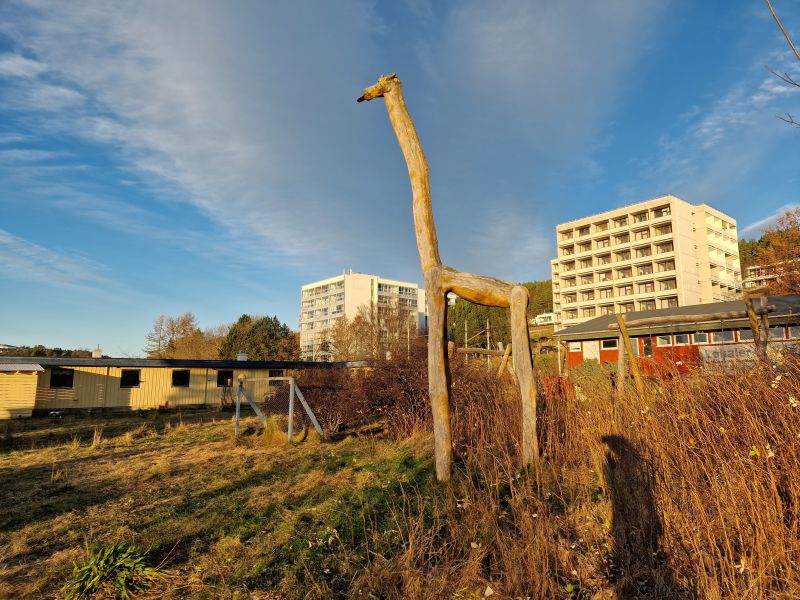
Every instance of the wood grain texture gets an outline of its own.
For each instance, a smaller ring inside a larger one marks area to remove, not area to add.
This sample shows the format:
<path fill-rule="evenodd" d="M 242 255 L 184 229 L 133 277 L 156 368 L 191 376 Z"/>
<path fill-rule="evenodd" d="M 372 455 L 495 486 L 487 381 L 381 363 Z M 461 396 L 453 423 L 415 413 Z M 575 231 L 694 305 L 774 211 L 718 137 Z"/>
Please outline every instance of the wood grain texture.
<path fill-rule="evenodd" d="M 615 317 L 622 337 L 625 350 L 637 390 L 641 397 L 644 393 L 644 386 L 641 374 L 639 369 L 637 357 L 634 353 L 626 322 L 624 318 L 621 314 L 616 314 Z"/>

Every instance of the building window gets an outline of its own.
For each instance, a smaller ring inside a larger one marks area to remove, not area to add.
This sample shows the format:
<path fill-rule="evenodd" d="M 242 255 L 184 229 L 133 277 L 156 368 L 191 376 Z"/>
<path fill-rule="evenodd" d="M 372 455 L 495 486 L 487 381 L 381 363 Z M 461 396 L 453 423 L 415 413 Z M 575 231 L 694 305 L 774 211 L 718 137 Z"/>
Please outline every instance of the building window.
<path fill-rule="evenodd" d="M 657 346 L 662 347 L 672 346 L 671 339 L 671 335 L 660 335 L 658 336 L 657 337 Z"/>
<path fill-rule="evenodd" d="M 136 388 L 140 386 L 140 375 L 141 371 L 138 369 L 124 369 L 121 371 L 120 384 L 120 388 Z"/>
<path fill-rule="evenodd" d="M 580 236 L 584 236 L 589 235 L 590 231 L 589 225 L 578 229 L 578 235 Z"/>
<path fill-rule="evenodd" d="M 717 344 L 730 343 L 734 341 L 734 334 L 732 330 L 724 330 L 722 331 L 717 331 L 711 332 L 711 342 Z"/>
<path fill-rule="evenodd" d="M 593 317 L 596 315 L 596 311 L 594 307 L 589 307 L 591 308 L 584 308 L 583 311 L 583 316 L 586 317 Z"/>
<path fill-rule="evenodd" d="M 567 262 L 563 263 L 564 271 L 567 272 L 573 271 L 575 267 L 575 265 L 574 261 L 570 261 L 572 262 Z"/>
<path fill-rule="evenodd" d="M 561 233 L 561 239 L 564 240 L 571 240 L 573 237 L 572 231 L 564 231 L 559 233 Z"/>
<path fill-rule="evenodd" d="M 628 221 L 627 217 L 623 217 L 615 219 L 615 227 L 619 228 L 620 227 L 624 227 L 628 225 Z"/>
<path fill-rule="evenodd" d="M 639 229 L 641 230 L 634 231 L 634 240 L 640 240 L 647 239 L 651 236 L 650 235 L 649 229 Z"/>
<path fill-rule="evenodd" d="M 648 217 L 648 213 L 646 211 L 644 212 L 638 213 L 633 215 L 633 219 L 634 223 L 639 223 L 647 221 Z"/>
<path fill-rule="evenodd" d="M 622 244 L 629 243 L 630 239 L 630 237 L 628 233 L 623 233 L 625 234 L 620 234 L 615 236 L 615 243 L 618 244 Z"/>
<path fill-rule="evenodd" d="M 639 309 L 643 311 L 650 310 L 655 310 L 656 306 L 655 305 L 655 300 L 647 300 L 643 301 L 639 301 Z"/>
<path fill-rule="evenodd" d="M 655 235 L 659 236 L 668 234 L 672 233 L 672 229 L 671 224 L 668 224 L 656 227 L 655 228 Z"/>
<path fill-rule="evenodd" d="M 627 268 L 618 269 L 617 272 L 617 279 L 629 278 L 632 277 L 632 268 L 630 267 L 625 267 Z"/>
<path fill-rule="evenodd" d="M 600 314 L 603 315 L 609 315 L 614 314 L 614 309 L 613 305 L 604 305 L 600 306 Z"/>
<path fill-rule="evenodd" d="M 791 326 L 788 328 L 789 338 L 792 339 L 800 339 L 800 326 Z"/>
<path fill-rule="evenodd" d="M 627 302 L 629 303 L 624 303 L 620 304 L 620 313 L 634 312 L 634 303 L 632 302 Z"/>
<path fill-rule="evenodd" d="M 581 293 L 581 297 L 582 301 L 590 301 L 595 299 L 595 292 L 592 290 L 588 290 L 590 291 L 585 291 Z"/>
<path fill-rule="evenodd" d="M 653 273 L 653 268 L 652 263 L 645 263 L 647 264 L 637 265 L 637 276 L 648 275 Z"/>
<path fill-rule="evenodd" d="M 690 337 L 689 334 L 674 334 L 674 346 L 684 346 L 689 345 L 690 341 Z"/>
<path fill-rule="evenodd" d="M 671 213 L 669 204 L 658 208 L 654 209 L 653 214 L 654 212 L 654 218 L 660 218 L 665 216 L 669 216 Z"/>
<path fill-rule="evenodd" d="M 172 371 L 172 387 L 190 387 L 190 369 L 182 369 L 180 370 L 176 369 Z"/>
<path fill-rule="evenodd" d="M 611 271 L 603 271 L 598 273 L 598 281 L 600 282 L 607 281 L 611 281 L 612 279 Z"/>
<path fill-rule="evenodd" d="M 654 282 L 651 281 L 642 283 L 638 284 L 639 293 L 651 293 L 655 290 L 654 286 Z"/>
<path fill-rule="evenodd" d="M 667 242 L 669 243 L 658 244 L 657 247 L 657 251 L 659 254 L 664 253 L 672 252 L 673 250 L 673 246 L 672 242 Z"/>
<path fill-rule="evenodd" d="M 660 291 L 676 289 L 677 288 L 676 279 L 668 279 L 659 281 L 659 287 Z"/>
<path fill-rule="evenodd" d="M 268 377 L 272 378 L 277 377 L 283 377 L 285 372 L 281 369 L 270 369 L 268 372 Z"/>
<path fill-rule="evenodd" d="M 587 259 L 583 259 L 579 260 L 579 268 L 583 269 L 584 268 L 588 268 L 592 266 L 592 259 L 590 258 L 585 258 Z"/>
<path fill-rule="evenodd" d="M 569 320 L 576 319 L 577 317 L 577 310 L 572 309 L 574 310 L 568 310 L 564 311 L 565 317 L 565 319 Z"/>
<path fill-rule="evenodd" d="M 604 222 L 600 222 L 595 224 L 595 231 L 598 232 L 602 232 L 608 230 L 608 223 L 609 222 L 605 221 Z"/>
<path fill-rule="evenodd" d="M 611 258 L 610 254 L 603 254 L 605 255 L 600 255 L 596 258 L 598 258 L 598 265 L 601 265 L 610 264 L 611 260 Z"/>
<path fill-rule="evenodd" d="M 675 270 L 675 264 L 674 260 L 667 260 L 669 261 L 658 262 L 658 271 L 661 272 L 670 271 Z"/>
<path fill-rule="evenodd" d="M 624 250 L 626 251 L 617 252 L 616 255 L 616 259 L 619 263 L 619 261 L 623 261 L 630 260 L 631 256 L 631 254 L 629 250 Z"/>
<path fill-rule="evenodd" d="M 610 241 L 608 237 L 604 238 L 602 238 L 597 240 L 597 248 L 605 248 L 609 246 L 610 245 Z"/>
<path fill-rule="evenodd" d="M 569 351 L 572 352 L 580 352 L 581 350 L 581 342 L 569 342 Z"/>
<path fill-rule="evenodd" d="M 660 304 L 661 308 L 670 308 L 678 306 L 678 301 L 677 297 L 670 297 L 668 298 L 664 298 L 660 300 Z"/>
<path fill-rule="evenodd" d="M 652 253 L 650 245 L 646 246 L 639 247 L 635 249 L 635 254 L 636 258 L 650 257 Z"/>
<path fill-rule="evenodd" d="M 633 294 L 633 285 L 624 285 L 622 286 L 618 286 L 618 295 L 622 296 L 629 295 Z"/>
<path fill-rule="evenodd" d="M 601 341 L 601 349 L 606 350 L 611 350 L 618 349 L 618 339 L 606 339 Z"/>
<path fill-rule="evenodd" d="M 594 275 L 590 274 L 589 275 L 585 275 L 581 276 L 580 280 L 582 285 L 589 284 L 593 283 L 593 276 Z"/>
<path fill-rule="evenodd" d="M 781 326 L 769 327 L 769 340 L 780 340 L 784 339 L 784 328 Z"/>
<path fill-rule="evenodd" d="M 738 331 L 738 337 L 739 341 L 744 342 L 754 342 L 754 335 L 752 329 L 742 329 Z"/>
<path fill-rule="evenodd" d="M 693 343 L 697 345 L 705 344 L 709 343 L 708 333 L 702 332 L 697 333 L 693 334 Z"/>
<path fill-rule="evenodd" d="M 613 296 L 613 288 L 608 287 L 610 288 L 603 288 L 599 289 L 599 297 L 602 298 L 612 298 Z"/>
<path fill-rule="evenodd" d="M 52 368 L 50 375 L 50 388 L 57 389 L 72 389 L 74 381 L 74 369 L 68 368 Z"/>
<path fill-rule="evenodd" d="M 233 387 L 233 370 L 217 370 L 217 387 Z"/>
<path fill-rule="evenodd" d="M 591 242 L 583 242 L 585 243 L 580 243 L 578 246 L 578 251 L 581 252 L 586 252 L 591 251 Z"/>

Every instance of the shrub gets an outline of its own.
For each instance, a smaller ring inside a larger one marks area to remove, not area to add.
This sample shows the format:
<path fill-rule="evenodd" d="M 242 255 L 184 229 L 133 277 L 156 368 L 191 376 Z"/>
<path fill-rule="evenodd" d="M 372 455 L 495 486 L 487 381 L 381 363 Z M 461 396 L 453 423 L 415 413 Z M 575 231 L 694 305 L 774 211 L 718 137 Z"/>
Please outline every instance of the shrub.
<path fill-rule="evenodd" d="M 84 598 L 97 593 L 125 599 L 129 598 L 131 593 L 141 591 L 150 586 L 163 572 L 159 569 L 148 565 L 146 556 L 138 552 L 132 547 L 122 542 L 110 545 L 90 548 L 87 557 L 81 565 L 74 563 L 72 575 L 62 589 L 66 600 Z"/>

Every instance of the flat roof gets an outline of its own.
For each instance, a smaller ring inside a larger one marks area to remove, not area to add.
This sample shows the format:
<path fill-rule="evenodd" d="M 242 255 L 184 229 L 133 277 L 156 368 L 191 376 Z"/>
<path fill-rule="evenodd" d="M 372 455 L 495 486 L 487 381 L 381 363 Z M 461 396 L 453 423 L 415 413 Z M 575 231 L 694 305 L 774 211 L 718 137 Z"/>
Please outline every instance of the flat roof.
<path fill-rule="evenodd" d="M 746 305 L 743 299 L 729 301 L 690 305 L 661 309 L 624 313 L 627 321 L 654 317 L 692 315 L 746 311 Z M 597 317 L 576 325 L 555 332 L 554 336 L 564 340 L 573 340 L 594 339 L 618 337 L 619 331 L 609 330 L 608 326 L 616 321 L 616 314 Z M 776 311 L 769 313 L 770 323 L 800 322 L 800 295 L 767 296 L 767 304 L 776 306 Z M 700 322 L 678 323 L 629 328 L 629 334 L 636 335 L 666 333 L 677 331 L 693 331 L 718 330 L 722 327 L 719 320 Z M 749 327 L 749 319 L 724 320 L 724 328 L 728 329 Z"/>
<path fill-rule="evenodd" d="M 67 367 L 76 366 L 123 367 L 155 367 L 229 369 L 307 369 L 350 368 L 368 366 L 372 364 L 367 361 L 333 362 L 275 361 L 257 361 L 217 360 L 119 358 L 60 358 L 38 357 L 12 357 L 0 356 L 0 365 L 28 365 L 32 363 L 43 366 L 62 366 Z"/>
<path fill-rule="evenodd" d="M 0 372 L 34 371 L 42 371 L 44 370 L 40 364 L 36 363 L 18 363 L 8 364 L 0 363 Z"/>

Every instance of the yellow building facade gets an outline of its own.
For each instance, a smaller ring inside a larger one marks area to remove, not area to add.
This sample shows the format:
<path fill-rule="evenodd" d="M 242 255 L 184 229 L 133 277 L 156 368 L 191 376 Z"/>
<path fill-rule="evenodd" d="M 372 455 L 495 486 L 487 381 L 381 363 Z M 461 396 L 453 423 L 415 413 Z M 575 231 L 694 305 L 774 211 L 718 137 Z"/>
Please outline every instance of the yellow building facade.
<path fill-rule="evenodd" d="M 222 402 L 234 400 L 240 378 L 253 399 L 258 403 L 270 390 L 270 378 L 290 376 L 295 369 L 326 368 L 343 365 L 324 363 L 245 361 L 208 361 L 190 360 L 27 358 L 0 357 L 0 419 L 27 417 L 36 413 L 93 409 L 115 411 L 211 406 L 219 406 Z"/>

